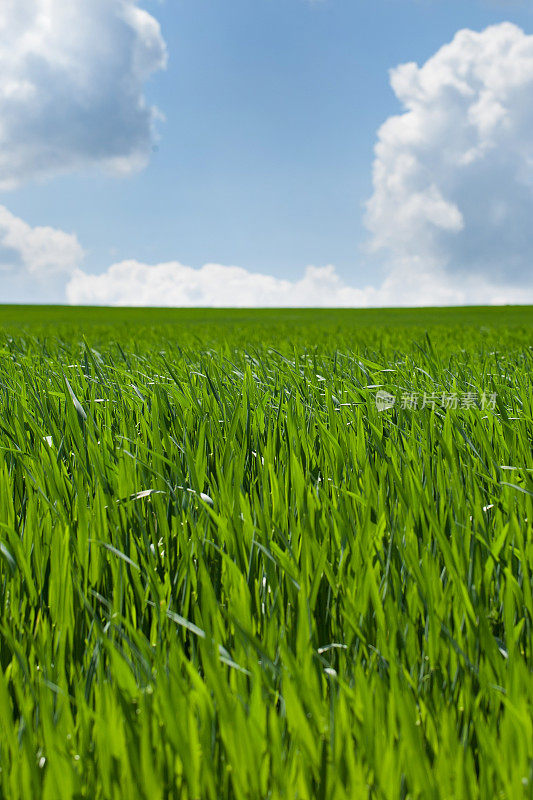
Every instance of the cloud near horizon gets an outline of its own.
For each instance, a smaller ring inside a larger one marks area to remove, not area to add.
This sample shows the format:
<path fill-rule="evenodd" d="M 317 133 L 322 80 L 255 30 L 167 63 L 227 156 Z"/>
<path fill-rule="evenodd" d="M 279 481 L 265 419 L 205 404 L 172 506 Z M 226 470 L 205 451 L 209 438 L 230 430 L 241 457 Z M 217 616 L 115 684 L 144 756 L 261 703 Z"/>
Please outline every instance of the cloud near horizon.
<path fill-rule="evenodd" d="M 461 286 L 453 287 L 441 276 L 432 271 L 418 272 L 416 276 L 392 275 L 378 287 L 355 288 L 344 281 L 332 265 L 317 267 L 308 265 L 300 278 L 290 280 L 253 272 L 240 267 L 209 264 L 197 269 L 175 262 L 150 265 L 133 260 L 128 260 L 114 264 L 105 272 L 97 275 L 89 274 L 80 269 L 74 271 L 67 285 L 66 293 L 69 304 L 81 304 L 122 306 L 201 307 L 365 307 L 425 305 L 502 304 L 516 304 L 522 302 L 533 302 L 533 291 L 526 297 L 521 289 L 502 287 L 476 278 L 464 281 Z"/>
<path fill-rule="evenodd" d="M 290 280 L 251 271 L 240 267 L 209 263 L 198 269 L 174 261 L 151 266 L 132 259 L 116 263 L 100 274 L 91 274 L 82 269 L 84 251 L 75 234 L 48 227 L 32 227 L 0 205 L 0 279 L 2 287 L 9 287 L 13 295 L 28 301 L 56 302 L 61 298 L 72 304 L 130 306 L 295 307 L 349 307 L 431 305 L 452 305 L 474 303 L 492 304 L 533 302 L 533 292 L 526 296 L 521 288 L 500 287 L 475 276 L 452 286 L 444 275 L 422 268 L 412 275 L 391 274 L 378 286 L 353 287 L 340 276 L 334 266 L 308 266 L 300 277 Z"/>
<path fill-rule="evenodd" d="M 144 167 L 148 161 L 154 138 L 154 125 L 159 112 L 147 105 L 143 92 L 148 77 L 166 66 L 166 49 L 158 22 L 133 0 L 53 0 L 2 0 L 0 7 L 0 190 L 10 190 L 25 182 L 96 166 L 115 173 L 126 174 Z"/>
<path fill-rule="evenodd" d="M 34 302 L 39 300 L 52 302 L 64 293 L 65 283 L 83 260 L 84 251 L 76 236 L 54 228 L 44 226 L 32 227 L 26 222 L 12 214 L 5 206 L 0 205 L 0 286 L 5 298 L 9 289 L 10 296 Z"/>
<path fill-rule="evenodd" d="M 292 281 L 265 274 L 251 272 L 241 267 L 206 264 L 197 270 L 173 261 L 152 266 L 131 260 L 114 264 L 103 274 L 91 275 L 79 270 L 75 271 L 67 286 L 67 299 L 74 304 L 108 304 L 120 306 L 208 306 L 217 307 L 238 306 L 242 307 L 265 306 L 350 306 L 364 304 L 365 292 L 347 286 L 337 274 L 333 266 L 318 267 L 308 266 L 301 279 Z"/>

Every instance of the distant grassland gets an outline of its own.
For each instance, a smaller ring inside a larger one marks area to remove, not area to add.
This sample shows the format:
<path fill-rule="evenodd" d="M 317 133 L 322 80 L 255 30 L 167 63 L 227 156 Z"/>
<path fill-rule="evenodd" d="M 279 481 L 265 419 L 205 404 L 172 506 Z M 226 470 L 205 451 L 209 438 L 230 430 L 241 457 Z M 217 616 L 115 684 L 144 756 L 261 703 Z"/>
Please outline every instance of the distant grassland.
<path fill-rule="evenodd" d="M 533 566 L 533 308 L 389 310 L 196 310 L 32 308 L 0 306 L 0 797 L 5 799 L 234 798 L 432 799 L 530 798 L 533 784 L 532 570 Z M 375 400 L 380 389 L 397 398 L 393 407 L 379 412 Z M 445 407 L 444 397 L 469 395 L 469 407 Z M 434 399 L 415 409 L 401 399 L 410 396 Z"/>
<path fill-rule="evenodd" d="M 244 347 L 251 343 L 272 344 L 275 340 L 290 349 L 294 344 L 311 347 L 323 344 L 324 338 L 363 343 L 366 332 L 373 341 L 388 342 L 387 332 L 392 333 L 392 344 L 404 345 L 409 331 L 421 334 L 428 330 L 450 335 L 460 342 L 474 330 L 479 341 L 492 337 L 515 335 L 514 341 L 525 341 L 533 330 L 533 306 L 513 307 L 477 307 L 471 308 L 387 309 L 177 309 L 33 306 L 0 306 L 0 328 L 18 330 L 23 329 L 57 337 L 60 333 L 68 341 L 80 335 L 102 336 L 104 342 L 114 334 L 122 340 L 134 339 L 142 331 L 146 334 L 177 339 L 178 334 L 185 335 L 187 341 L 205 345 L 224 338 Z"/>

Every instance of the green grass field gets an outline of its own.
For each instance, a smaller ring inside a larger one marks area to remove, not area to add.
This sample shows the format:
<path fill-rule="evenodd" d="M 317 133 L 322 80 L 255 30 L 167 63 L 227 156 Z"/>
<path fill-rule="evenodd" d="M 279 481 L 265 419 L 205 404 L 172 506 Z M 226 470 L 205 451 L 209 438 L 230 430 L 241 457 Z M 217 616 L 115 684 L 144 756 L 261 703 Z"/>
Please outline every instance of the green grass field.
<path fill-rule="evenodd" d="M 533 782 L 532 570 L 533 566 L 533 308 L 372 311 L 173 311 L 2 307 L 0 315 L 0 797 L 10 800 L 224 799 L 515 799 L 531 797 Z M 386 390 L 397 402 L 379 412 L 375 393 Z"/>

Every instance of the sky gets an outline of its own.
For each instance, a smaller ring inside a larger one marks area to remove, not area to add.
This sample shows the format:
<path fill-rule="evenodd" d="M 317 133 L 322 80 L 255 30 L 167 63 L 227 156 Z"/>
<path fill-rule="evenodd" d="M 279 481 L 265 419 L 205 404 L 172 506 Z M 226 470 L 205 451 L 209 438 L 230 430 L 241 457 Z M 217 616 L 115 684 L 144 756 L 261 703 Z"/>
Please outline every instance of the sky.
<path fill-rule="evenodd" d="M 390 306 L 533 303 L 533 3 L 508 0 L 87 0 L 3 0 L 0 10 L 0 302 L 175 306 Z"/>

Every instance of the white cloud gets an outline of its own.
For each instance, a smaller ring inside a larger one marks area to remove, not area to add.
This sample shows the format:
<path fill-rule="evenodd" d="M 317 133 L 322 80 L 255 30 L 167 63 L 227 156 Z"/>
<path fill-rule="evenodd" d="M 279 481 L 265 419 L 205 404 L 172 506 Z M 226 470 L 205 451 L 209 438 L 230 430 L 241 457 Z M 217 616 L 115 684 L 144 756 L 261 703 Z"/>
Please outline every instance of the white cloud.
<path fill-rule="evenodd" d="M 51 227 L 32 227 L 26 222 L 12 214 L 8 209 L 0 205 L 0 302 L 57 302 L 64 298 L 65 283 L 82 262 L 84 252 L 76 236 Z"/>
<path fill-rule="evenodd" d="M 56 275 L 68 275 L 78 267 L 83 257 L 83 250 L 76 236 L 51 227 L 38 227 L 32 228 L 29 224 L 13 215 L 6 207 L 0 205 L 0 269 L 5 277 L 8 272 L 26 273 L 30 277 L 46 280 Z"/>
<path fill-rule="evenodd" d="M 259 273 L 254 273 L 240 267 L 208 264 L 197 270 L 177 262 L 149 265 L 132 260 L 113 264 L 104 274 L 94 275 L 78 270 L 73 274 L 67 286 L 67 297 L 70 303 L 85 304 L 131 306 L 208 306 L 219 307 L 236 306 L 240 307 L 267 306 L 348 306 L 364 304 L 365 293 L 346 285 L 337 274 L 333 266 L 308 267 L 301 279 L 293 281 Z"/>
<path fill-rule="evenodd" d="M 10 189 L 29 179 L 45 177 L 95 165 L 121 173 L 127 173 L 146 165 L 154 136 L 154 124 L 158 112 L 147 105 L 143 93 L 145 83 L 151 74 L 165 66 L 166 50 L 158 22 L 132 0 L 2 0 L 0 7 L 0 189 Z"/>
<path fill-rule="evenodd" d="M 241 267 L 207 264 L 198 270 L 175 262 L 150 265 L 131 260 L 115 263 L 101 274 L 91 274 L 81 268 L 84 252 L 76 236 L 51 227 L 32 227 L 0 205 L 0 301 L 23 302 L 59 302 L 65 299 L 72 304 L 86 304 L 120 306 L 289 307 L 351 307 L 533 302 L 533 289 L 527 294 L 520 288 L 501 286 L 473 275 L 459 282 L 450 280 L 446 273 L 421 262 L 415 271 L 411 259 L 407 268 L 394 271 L 377 287 L 355 288 L 342 279 L 333 266 L 307 267 L 301 277 L 293 280 L 252 272 Z"/>
<path fill-rule="evenodd" d="M 255 273 L 239 267 L 208 264 L 197 270 L 177 262 L 149 265 L 131 260 L 113 264 L 106 272 L 96 275 L 76 269 L 67 284 L 66 293 L 69 303 L 120 306 L 223 307 L 349 307 L 431 305 L 452 305 L 472 303 L 510 303 L 527 302 L 522 292 L 506 287 L 501 287 L 475 278 L 463 281 L 460 286 L 452 286 L 445 275 L 421 267 L 416 275 L 392 274 L 378 287 L 355 288 L 343 281 L 333 266 L 307 267 L 302 277 L 295 280 L 281 279 L 268 274 Z M 533 303 L 533 290 L 528 297 Z"/>
<path fill-rule="evenodd" d="M 391 84 L 405 111 L 388 119 L 379 131 L 374 164 L 374 193 L 367 206 L 366 223 L 372 234 L 371 249 L 384 253 L 391 280 L 400 286 L 412 282 L 415 296 L 421 294 L 416 283 L 434 280 L 435 286 L 429 297 L 447 292 L 451 298 L 461 296 L 483 303 L 487 297 L 521 297 L 520 290 L 533 292 L 533 38 L 511 23 L 502 23 L 479 33 L 463 29 L 420 68 L 415 63 L 405 64 L 391 71 Z"/>

